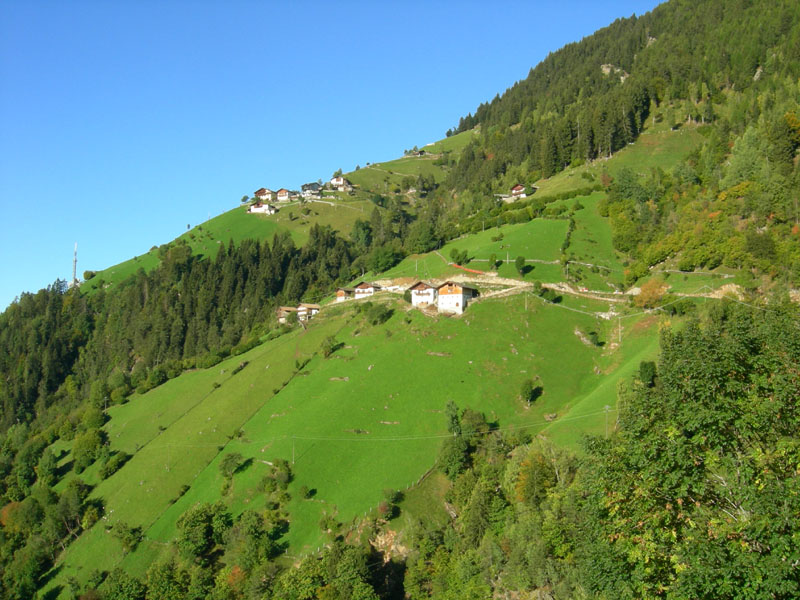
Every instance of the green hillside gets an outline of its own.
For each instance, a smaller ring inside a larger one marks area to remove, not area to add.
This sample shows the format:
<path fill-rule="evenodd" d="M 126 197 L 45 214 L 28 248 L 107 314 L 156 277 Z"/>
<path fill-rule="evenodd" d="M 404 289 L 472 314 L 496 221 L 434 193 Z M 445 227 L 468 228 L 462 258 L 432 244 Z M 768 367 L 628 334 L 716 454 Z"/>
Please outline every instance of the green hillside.
<path fill-rule="evenodd" d="M 798 538 L 798 283 L 800 279 L 800 88 L 797 84 L 800 13 L 796 2 L 669 1 L 646 15 L 622 20 L 550 55 L 521 81 L 462 119 L 445 138 L 344 174 L 353 187 L 285 205 L 273 216 L 247 214 L 243 203 L 138 257 L 98 272 L 76 289 L 60 284 L 23 296 L 0 315 L 0 596 L 123 599 L 382 598 L 794 598 L 800 593 Z M 465 280 L 480 291 L 462 316 L 413 309 L 403 292 L 414 280 Z M 368 301 L 333 302 L 336 288 L 374 280 L 386 288 Z M 310 322 L 277 319 L 303 301 L 323 305 Z M 510 196 L 519 183 L 527 197 Z"/>
<path fill-rule="evenodd" d="M 654 357 L 657 319 L 634 327 L 635 319 L 621 349 L 588 347 L 573 331 L 595 329 L 608 341 L 615 335 L 614 325 L 580 313 L 607 309 L 607 304 L 587 300 L 548 305 L 535 296 L 516 296 L 476 303 L 463 318 L 431 318 L 388 296 L 382 299 L 394 313 L 385 324 L 370 326 L 354 304 L 326 308 L 306 331 L 296 330 L 211 368 L 190 372 L 108 411 L 111 418 L 105 427 L 112 450 L 134 455 L 119 471 L 93 489 L 92 496 L 103 500 L 105 517 L 69 547 L 54 585 L 73 575 L 84 582 L 91 568 L 111 569 L 120 564 L 140 577 L 176 535 L 176 519 L 195 503 L 223 499 L 233 512 L 264 506 L 265 495 L 256 491 L 267 461 L 283 458 L 291 462 L 294 475 L 288 507 L 290 524 L 284 539 L 291 555 L 302 555 L 327 541 L 317 524 L 324 512 L 347 524 L 378 505 L 384 488 L 403 489 L 415 483 L 435 461 L 442 435 L 447 435 L 442 411 L 447 400 L 481 411 L 500 428 L 519 427 L 552 436 L 575 450 L 584 432 L 603 431 L 605 405 L 616 406 L 616 378 L 634 370 L 641 359 Z M 253 462 L 234 478 L 230 491 L 221 496 L 220 458 L 235 451 Z M 143 539 L 136 551 L 127 555 L 106 529 L 119 521 L 142 529 Z M 522 379 L 537 376 L 545 392 L 531 409 L 516 398 Z M 334 334 L 343 347 L 326 360 L 317 353 L 323 337 Z M 312 500 L 304 500 L 297 491 L 302 486 L 317 490 Z M 295 366 L 310 359 L 298 372 Z M 235 366 L 247 365 L 234 375 Z"/>

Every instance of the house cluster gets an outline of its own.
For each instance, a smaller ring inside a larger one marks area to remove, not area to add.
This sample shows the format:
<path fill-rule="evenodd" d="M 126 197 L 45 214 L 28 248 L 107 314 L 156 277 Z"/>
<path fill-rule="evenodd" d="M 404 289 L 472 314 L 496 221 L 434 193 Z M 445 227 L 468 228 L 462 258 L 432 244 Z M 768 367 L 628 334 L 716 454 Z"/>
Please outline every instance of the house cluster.
<path fill-rule="evenodd" d="M 353 287 L 343 287 L 337 288 L 336 295 L 336 302 L 341 302 L 352 299 L 361 299 L 372 295 L 381 289 L 381 287 L 375 283 L 361 282 Z"/>
<path fill-rule="evenodd" d="M 277 313 L 278 323 L 285 324 L 291 314 L 296 314 L 298 321 L 305 322 L 309 320 L 320 311 L 320 304 L 301 303 L 296 306 L 282 306 L 277 309 Z"/>
<path fill-rule="evenodd" d="M 438 285 L 423 281 L 418 281 L 406 289 L 410 293 L 412 305 L 420 308 L 435 307 L 441 313 L 447 313 L 462 314 L 466 309 L 469 302 L 479 294 L 476 288 L 458 282 L 448 281 Z M 341 287 L 336 290 L 336 301 L 341 302 L 352 299 L 358 299 L 370 296 L 381 289 L 376 283 L 362 282 L 353 287 Z"/>
<path fill-rule="evenodd" d="M 323 191 L 333 191 L 346 192 L 351 190 L 352 186 L 348 180 L 341 176 L 335 176 L 325 185 L 321 181 L 303 184 L 300 191 L 282 188 L 276 191 L 262 187 L 253 194 L 254 202 L 247 207 L 247 213 L 275 214 L 279 209 L 271 202 L 284 203 L 295 201 L 299 199 L 308 200 L 321 199 Z"/>

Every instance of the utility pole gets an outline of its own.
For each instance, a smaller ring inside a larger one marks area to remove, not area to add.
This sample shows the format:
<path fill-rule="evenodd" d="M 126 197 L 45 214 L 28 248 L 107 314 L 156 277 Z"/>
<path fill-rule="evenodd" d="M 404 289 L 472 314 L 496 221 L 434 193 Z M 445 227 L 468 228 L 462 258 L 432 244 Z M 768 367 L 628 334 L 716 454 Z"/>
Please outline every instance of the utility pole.
<path fill-rule="evenodd" d="M 605 416 L 605 438 L 608 438 L 608 415 L 610 408 L 609 404 L 604 406 Z"/>
<path fill-rule="evenodd" d="M 292 441 L 292 463 L 294 466 L 295 462 L 295 441 L 293 436 Z"/>

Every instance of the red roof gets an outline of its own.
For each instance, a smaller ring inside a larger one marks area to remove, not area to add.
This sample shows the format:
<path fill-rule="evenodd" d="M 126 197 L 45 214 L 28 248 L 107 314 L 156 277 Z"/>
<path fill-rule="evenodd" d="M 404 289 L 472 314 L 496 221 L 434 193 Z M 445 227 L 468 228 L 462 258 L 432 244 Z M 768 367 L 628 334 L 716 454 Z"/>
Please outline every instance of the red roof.
<path fill-rule="evenodd" d="M 510 190 L 513 192 L 520 192 L 524 191 L 525 187 L 523 185 L 519 184 L 517 184 Z"/>

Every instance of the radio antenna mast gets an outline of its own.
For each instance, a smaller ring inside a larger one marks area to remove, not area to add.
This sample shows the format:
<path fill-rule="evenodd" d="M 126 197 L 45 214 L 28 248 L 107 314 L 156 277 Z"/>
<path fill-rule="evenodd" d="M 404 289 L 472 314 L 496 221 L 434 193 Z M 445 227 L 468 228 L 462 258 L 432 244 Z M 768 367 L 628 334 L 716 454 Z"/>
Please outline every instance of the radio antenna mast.
<path fill-rule="evenodd" d="M 72 279 L 71 286 L 75 286 L 79 284 L 77 277 L 77 249 L 78 245 L 76 241 L 74 251 Z"/>

